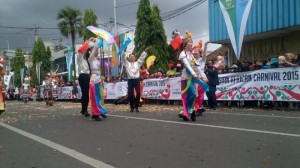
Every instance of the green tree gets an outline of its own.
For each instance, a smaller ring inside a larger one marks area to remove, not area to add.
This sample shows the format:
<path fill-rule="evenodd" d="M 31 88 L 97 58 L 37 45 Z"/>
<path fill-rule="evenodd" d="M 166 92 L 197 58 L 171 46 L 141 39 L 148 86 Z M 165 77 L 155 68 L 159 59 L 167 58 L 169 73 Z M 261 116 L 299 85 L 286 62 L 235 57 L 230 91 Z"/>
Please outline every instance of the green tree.
<path fill-rule="evenodd" d="M 83 35 L 83 39 L 84 41 L 90 38 L 91 37 L 95 36 L 95 34 L 94 34 L 90 31 L 85 28 L 86 27 L 90 25 L 92 25 L 96 27 L 97 27 L 97 17 L 92 9 L 86 9 L 84 15 L 84 24 Z"/>
<path fill-rule="evenodd" d="M 58 27 L 60 31 L 63 36 L 67 37 L 70 35 L 71 35 L 72 45 L 72 50 L 75 51 L 75 46 L 76 34 L 78 34 L 80 38 L 82 35 L 83 26 L 82 19 L 82 14 L 80 10 L 79 10 L 68 6 L 63 9 L 60 10 L 57 15 L 57 19 L 60 20 L 62 20 L 58 23 Z M 75 65 L 75 52 L 73 52 L 72 63 L 72 64 Z M 76 78 L 76 69 L 73 65 L 73 70 L 75 78 Z"/>
<path fill-rule="evenodd" d="M 50 72 L 51 70 L 51 56 L 52 54 L 49 46 L 47 46 L 45 54 L 45 57 L 43 57 L 42 64 L 41 69 L 42 67 L 42 71 L 46 73 L 46 72 Z"/>
<path fill-rule="evenodd" d="M 21 48 L 17 48 L 19 49 L 16 49 L 16 55 L 13 59 L 14 65 L 14 79 L 15 85 L 16 87 L 20 87 L 21 85 L 21 72 L 20 72 L 22 68 L 25 68 L 25 58 L 23 52 Z M 25 74 L 24 72 L 24 76 L 25 78 Z"/>
<path fill-rule="evenodd" d="M 155 63 L 151 69 L 152 70 L 157 72 L 158 68 L 162 68 L 165 70 L 169 69 L 168 68 L 168 64 L 171 60 L 171 58 L 169 54 L 168 49 L 167 39 L 160 14 L 160 10 L 157 4 L 154 4 L 152 8 L 151 17 L 150 35 L 151 37 L 149 41 L 149 42 L 152 47 L 150 51 L 151 56 L 152 54 L 156 56 L 156 59 Z"/>
<path fill-rule="evenodd" d="M 138 57 L 142 52 L 142 51 L 151 44 L 150 41 L 151 36 L 150 35 L 151 17 L 151 8 L 149 0 L 140 0 L 140 1 L 137 14 L 137 24 L 135 32 L 134 42 L 135 46 L 134 52 Z"/>
<path fill-rule="evenodd" d="M 42 64 L 40 70 L 40 83 L 44 78 L 44 73 L 48 72 L 46 71 L 48 70 L 46 66 L 49 66 L 48 68 L 50 68 L 50 66 L 47 63 L 48 58 L 47 60 L 46 49 L 43 40 L 40 38 L 39 38 L 35 41 L 34 46 L 32 52 L 32 59 L 33 65 L 31 68 L 31 83 L 34 85 L 38 85 L 40 84 L 38 80 L 36 69 L 36 64 L 40 62 L 42 62 Z"/>

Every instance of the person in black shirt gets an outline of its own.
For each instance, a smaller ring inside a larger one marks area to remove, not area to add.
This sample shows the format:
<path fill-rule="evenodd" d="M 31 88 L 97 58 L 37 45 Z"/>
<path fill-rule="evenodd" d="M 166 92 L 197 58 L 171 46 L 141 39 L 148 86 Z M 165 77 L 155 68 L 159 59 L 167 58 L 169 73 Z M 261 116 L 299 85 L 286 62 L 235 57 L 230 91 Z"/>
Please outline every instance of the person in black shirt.
<path fill-rule="evenodd" d="M 219 85 L 219 81 L 218 77 L 217 68 L 213 67 L 214 63 L 213 61 L 208 61 L 207 70 L 206 68 L 205 73 L 208 79 L 209 91 L 207 92 L 206 93 L 208 100 L 208 104 L 211 109 L 216 110 L 218 106 L 217 107 L 216 93 L 215 95 L 216 89 L 216 85 Z"/>

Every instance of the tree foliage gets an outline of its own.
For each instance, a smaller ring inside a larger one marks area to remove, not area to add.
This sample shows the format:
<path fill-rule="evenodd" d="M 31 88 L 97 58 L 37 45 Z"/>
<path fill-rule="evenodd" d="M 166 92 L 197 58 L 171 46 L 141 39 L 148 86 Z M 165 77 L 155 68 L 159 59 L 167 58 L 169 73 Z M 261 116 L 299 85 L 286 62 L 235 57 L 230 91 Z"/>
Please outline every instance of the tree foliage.
<path fill-rule="evenodd" d="M 156 71 L 160 68 L 167 70 L 168 68 L 168 64 L 172 59 L 170 52 L 172 52 L 169 47 L 167 43 L 167 39 L 160 14 L 160 10 L 157 4 L 153 4 L 152 9 L 148 0 L 140 0 L 139 8 L 137 14 L 137 24 L 135 32 L 135 39 L 134 37 L 135 48 L 134 52 L 138 55 L 142 54 L 141 53 L 146 47 L 151 46 L 151 49 L 148 54 L 156 56 L 156 61 L 150 71 Z"/>
<path fill-rule="evenodd" d="M 40 82 L 44 79 L 44 75 L 46 72 L 50 72 L 51 64 L 50 62 L 51 54 L 50 48 L 48 46 L 47 52 L 43 41 L 41 38 L 39 38 L 35 41 L 34 46 L 32 52 L 32 59 L 33 65 L 31 68 L 31 82 L 33 85 L 37 85 L 40 84 L 38 80 L 36 69 L 36 64 L 40 62 L 43 64 L 41 64 L 40 73 Z"/>
<path fill-rule="evenodd" d="M 151 51 L 150 49 L 150 54 L 152 54 L 156 56 L 156 60 L 155 63 L 152 68 L 155 72 L 156 71 L 160 68 L 167 70 L 167 66 L 169 62 L 171 59 L 168 52 L 168 48 L 167 39 L 160 14 L 160 12 L 159 8 L 157 4 L 154 4 L 152 8 L 151 17 L 150 35 L 150 44 L 152 47 Z"/>
<path fill-rule="evenodd" d="M 23 52 L 21 48 L 18 48 L 16 51 L 16 55 L 13 59 L 14 65 L 14 79 L 15 85 L 16 87 L 20 87 L 21 85 L 21 69 L 24 68 L 25 68 L 25 58 Z M 24 75 L 25 77 L 25 72 Z"/>
<path fill-rule="evenodd" d="M 142 52 L 142 51 L 151 44 L 150 41 L 150 35 L 151 17 L 151 8 L 149 0 L 140 0 L 140 1 L 137 14 L 137 24 L 135 32 L 134 42 L 135 46 L 134 52 L 138 57 Z"/>
<path fill-rule="evenodd" d="M 50 72 L 51 70 L 51 56 L 52 54 L 49 46 L 47 46 L 46 50 L 45 57 L 42 57 L 45 59 L 43 59 L 41 68 L 43 68 L 43 72 Z"/>
<path fill-rule="evenodd" d="M 97 17 L 92 9 L 86 9 L 84 15 L 84 23 L 82 24 L 84 24 L 83 28 L 84 26 L 83 33 L 83 39 L 84 41 L 90 38 L 91 37 L 95 36 L 92 32 L 86 29 L 87 26 L 92 25 L 96 27 L 98 26 L 97 23 Z"/>
<path fill-rule="evenodd" d="M 82 18 L 82 14 L 80 10 L 67 6 L 59 11 L 57 15 L 57 19 L 61 21 L 58 23 L 58 27 L 60 31 L 63 36 L 67 37 L 70 35 L 71 35 L 72 45 L 72 50 L 75 51 L 75 46 L 76 34 L 78 34 L 80 38 L 82 36 L 83 28 Z M 72 63 L 74 65 L 75 65 L 75 52 L 73 52 Z M 73 71 L 75 75 L 75 79 L 76 77 L 76 70 L 75 66 L 73 66 Z"/>

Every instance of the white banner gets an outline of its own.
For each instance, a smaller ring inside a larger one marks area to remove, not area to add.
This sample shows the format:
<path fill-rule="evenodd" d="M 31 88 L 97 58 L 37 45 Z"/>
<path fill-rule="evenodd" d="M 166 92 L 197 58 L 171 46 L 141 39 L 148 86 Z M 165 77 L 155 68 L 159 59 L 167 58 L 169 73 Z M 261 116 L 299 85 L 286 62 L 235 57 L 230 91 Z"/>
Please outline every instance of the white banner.
<path fill-rule="evenodd" d="M 4 75 L 4 83 L 6 86 L 6 90 L 7 92 L 10 87 L 11 83 L 11 79 L 12 75 Z"/>
<path fill-rule="evenodd" d="M 260 70 L 241 73 L 237 73 L 225 74 L 219 75 L 220 84 L 217 88 L 217 100 L 258 100 L 281 101 L 300 101 L 300 67 L 295 68 L 288 68 L 266 69 Z"/>
<path fill-rule="evenodd" d="M 143 92 L 142 97 L 148 99 L 155 99 L 174 100 L 181 100 L 181 86 L 180 77 L 176 77 L 176 78 L 154 79 L 148 79 L 143 81 Z"/>
<path fill-rule="evenodd" d="M 295 68 L 288 68 L 266 69 L 246 72 L 225 74 L 220 74 L 219 77 L 220 85 L 218 85 L 216 95 L 218 100 L 254 100 L 277 101 L 300 101 L 300 66 Z M 143 85 L 141 88 L 142 97 L 148 99 L 177 100 L 181 100 L 181 88 L 180 77 L 175 78 L 155 79 L 148 79 L 143 81 Z M 126 95 L 127 93 L 127 82 L 119 82 L 117 83 L 104 83 L 105 99 L 117 99 Z M 58 99 L 71 99 L 72 91 L 72 87 L 64 87 L 58 89 Z M 78 98 L 82 97 L 79 89 L 79 94 Z"/>
<path fill-rule="evenodd" d="M 59 99 L 73 99 L 72 94 L 73 86 L 68 86 L 64 87 L 59 87 L 56 89 L 51 90 L 53 91 L 53 97 Z M 82 94 L 79 85 L 78 85 L 77 89 L 78 87 L 77 99 L 81 99 Z M 41 98 L 44 98 L 44 88 L 42 85 L 41 88 L 40 92 Z"/>
<path fill-rule="evenodd" d="M 117 83 L 104 83 L 104 91 L 105 95 L 104 98 L 107 99 L 117 99 L 126 95 L 127 95 L 127 91 L 128 85 L 127 87 L 127 82 L 119 82 Z"/>

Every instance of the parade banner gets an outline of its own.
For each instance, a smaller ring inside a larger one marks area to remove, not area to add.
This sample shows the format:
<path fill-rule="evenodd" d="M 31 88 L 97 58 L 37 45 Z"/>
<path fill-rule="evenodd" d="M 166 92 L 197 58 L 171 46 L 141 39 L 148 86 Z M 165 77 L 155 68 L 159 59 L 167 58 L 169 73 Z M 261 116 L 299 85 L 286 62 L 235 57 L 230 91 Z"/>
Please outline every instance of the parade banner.
<path fill-rule="evenodd" d="M 117 99 L 122 97 L 126 95 L 127 95 L 127 91 L 128 85 L 127 87 L 127 82 L 119 82 L 115 83 L 104 83 L 104 91 L 105 95 L 104 98 L 107 99 Z"/>
<path fill-rule="evenodd" d="M 251 101 L 255 100 L 274 101 L 300 101 L 300 67 L 295 68 L 288 68 L 266 69 L 254 71 L 245 72 L 241 73 L 219 74 L 219 79 L 220 83 L 217 87 L 216 95 L 218 100 L 247 100 Z M 149 99 L 158 99 L 177 100 L 181 100 L 180 89 L 180 78 L 170 78 L 168 79 L 150 79 L 144 80 L 144 84 L 142 97 Z M 205 100 L 207 99 L 205 96 Z"/>
<path fill-rule="evenodd" d="M 11 81 L 12 75 L 4 75 L 4 83 L 6 87 L 6 91 L 7 90 L 9 89 L 11 85 Z"/>
<path fill-rule="evenodd" d="M 229 36 L 234 51 L 238 60 L 239 60 L 243 42 L 245 30 L 249 14 L 252 4 L 252 0 L 219 0 L 220 7 L 224 17 L 225 22 Z"/>
<path fill-rule="evenodd" d="M 300 101 L 300 68 L 299 67 L 295 68 L 288 68 L 266 69 L 241 73 L 221 74 L 219 77 L 220 84 L 217 88 L 217 92 L 216 95 L 218 100 L 257 100 L 280 101 Z"/>
<path fill-rule="evenodd" d="M 244 100 L 249 101 L 259 100 L 268 101 L 300 101 L 300 66 L 295 68 L 288 68 L 266 69 L 246 72 L 223 74 L 219 74 L 219 79 L 220 85 L 217 86 L 216 96 L 217 100 L 234 101 L 240 101 Z M 181 80 L 180 76 L 175 78 L 155 79 L 149 79 L 143 80 L 142 98 L 149 99 L 172 100 L 181 100 Z M 127 93 L 127 82 L 110 83 L 104 83 L 105 99 L 117 99 L 126 95 Z M 72 99 L 72 87 L 63 87 L 58 89 L 58 99 Z M 80 98 L 81 94 L 77 97 Z M 206 96 L 204 100 L 207 100 Z M 7 77 L 5 77 L 6 81 Z"/>
<path fill-rule="evenodd" d="M 142 97 L 148 99 L 155 99 L 174 100 L 181 100 L 181 90 L 180 85 L 181 87 L 181 82 L 180 77 L 178 77 L 176 78 L 155 79 L 148 79 L 143 81 L 143 92 Z"/>
<path fill-rule="evenodd" d="M 56 98 L 60 100 L 69 100 L 73 99 L 72 93 L 73 87 L 74 86 L 67 86 L 63 87 L 59 87 L 56 89 L 52 89 L 53 93 L 52 93 L 54 98 Z M 82 94 L 81 91 L 80 87 L 78 85 L 78 91 L 77 98 L 78 100 L 81 99 Z M 44 98 L 44 89 L 45 88 L 41 87 L 40 91 L 41 95 L 40 93 L 41 98 Z"/>

